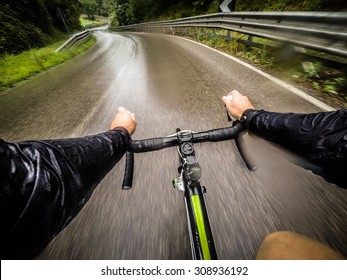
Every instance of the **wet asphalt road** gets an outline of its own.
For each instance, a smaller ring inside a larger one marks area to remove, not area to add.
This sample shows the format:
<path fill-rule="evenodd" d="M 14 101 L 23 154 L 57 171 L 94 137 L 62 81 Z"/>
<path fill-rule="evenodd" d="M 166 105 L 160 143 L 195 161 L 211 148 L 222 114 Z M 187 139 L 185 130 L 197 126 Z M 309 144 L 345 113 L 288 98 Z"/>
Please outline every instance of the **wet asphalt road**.
<path fill-rule="evenodd" d="M 247 68 L 213 51 L 183 39 L 163 35 L 143 34 L 115 34 L 98 32 L 96 36 L 98 42 L 94 47 L 78 58 L 46 72 L 6 93 L 0 94 L 0 137 L 7 140 L 41 139 L 88 135 L 107 130 L 117 108 L 120 104 L 137 114 L 138 128 L 133 138 L 137 139 L 172 134 L 177 127 L 199 131 L 228 125 L 221 97 L 232 89 L 238 89 L 248 96 L 256 107 L 274 111 L 315 112 L 321 110 L 289 91 Z M 318 239 L 329 244 L 347 256 L 347 191 L 339 189 L 309 172 L 289 163 L 286 158 L 291 156 L 259 139 L 246 137 L 246 143 L 261 167 L 253 174 L 247 170 L 231 142 L 196 145 L 197 155 L 203 171 L 202 183 L 207 187 L 206 200 L 219 258 L 224 259 L 253 259 L 258 246 L 266 234 L 278 230 L 292 230 Z M 41 255 L 39 259 L 187 259 L 191 258 L 186 226 L 186 220 L 181 193 L 171 187 L 171 180 L 175 177 L 178 160 L 175 147 L 164 151 L 135 155 L 135 171 L 134 186 L 131 191 L 121 191 L 121 183 L 124 165 L 122 160 L 101 183 L 86 206 L 78 216 L 47 248 Z"/>

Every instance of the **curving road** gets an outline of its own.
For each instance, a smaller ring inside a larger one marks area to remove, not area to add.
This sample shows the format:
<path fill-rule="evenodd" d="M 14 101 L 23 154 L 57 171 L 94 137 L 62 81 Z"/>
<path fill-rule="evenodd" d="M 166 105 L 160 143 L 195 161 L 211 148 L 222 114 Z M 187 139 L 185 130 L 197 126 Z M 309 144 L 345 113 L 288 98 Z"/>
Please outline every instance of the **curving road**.
<path fill-rule="evenodd" d="M 186 40 L 165 35 L 143 34 L 113 34 L 99 31 L 96 45 L 81 56 L 34 78 L 0 95 L 0 138 L 8 140 L 55 138 L 86 135 L 106 130 L 118 106 L 122 105 L 137 114 L 138 126 L 134 139 L 172 134 L 177 127 L 199 131 L 228 125 L 221 97 L 232 89 L 238 89 L 248 96 L 256 107 L 276 111 L 315 112 L 321 109 L 251 69 L 210 49 Z M 347 192 L 327 183 L 322 179 L 288 162 L 286 157 L 293 157 L 259 139 L 247 137 L 246 142 L 261 167 L 254 173 L 248 172 L 231 142 L 197 145 L 197 154 L 203 170 L 203 182 L 207 189 L 206 199 L 219 258 L 224 259 L 253 259 L 260 243 L 266 234 L 278 230 L 291 230 L 314 237 L 331 245 L 347 256 Z M 78 216 L 47 248 L 41 255 L 39 259 L 190 259 L 190 253 L 182 195 L 171 187 L 171 180 L 176 176 L 177 160 L 176 149 L 171 149 L 153 153 L 136 155 L 134 186 L 131 191 L 122 191 L 120 187 L 124 165 L 122 160 L 101 183 L 86 206 Z"/>

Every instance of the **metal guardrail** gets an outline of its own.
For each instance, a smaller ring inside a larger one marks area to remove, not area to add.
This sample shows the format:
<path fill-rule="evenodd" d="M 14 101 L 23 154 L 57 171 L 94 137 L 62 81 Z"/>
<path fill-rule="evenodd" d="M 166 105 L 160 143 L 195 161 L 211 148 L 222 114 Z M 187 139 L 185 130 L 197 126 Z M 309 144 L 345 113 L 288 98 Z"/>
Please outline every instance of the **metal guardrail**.
<path fill-rule="evenodd" d="M 91 35 L 91 30 L 85 30 L 85 31 L 78 33 L 69 38 L 64 44 L 54 51 L 56 52 L 60 52 L 61 50 L 69 48 L 73 46 L 74 44 L 82 42 L 88 39 Z"/>
<path fill-rule="evenodd" d="M 117 31 L 161 32 L 168 33 L 173 33 L 180 28 L 193 28 L 197 29 L 202 28 L 220 29 L 227 30 L 229 34 L 235 32 L 279 42 L 322 52 L 340 57 L 347 58 L 347 12 L 232 12 L 230 13 L 221 13 L 192 17 L 169 21 L 153 22 L 124 26 L 110 29 Z"/>

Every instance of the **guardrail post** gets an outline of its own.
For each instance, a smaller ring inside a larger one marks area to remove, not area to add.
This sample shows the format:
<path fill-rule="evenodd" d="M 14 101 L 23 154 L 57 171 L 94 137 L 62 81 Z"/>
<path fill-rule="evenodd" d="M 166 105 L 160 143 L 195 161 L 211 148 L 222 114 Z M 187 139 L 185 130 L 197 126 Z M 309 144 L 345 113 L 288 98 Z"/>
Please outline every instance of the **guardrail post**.
<path fill-rule="evenodd" d="M 253 36 L 251 35 L 249 35 L 247 41 L 246 39 L 246 43 L 247 47 L 250 47 L 252 44 Z"/>
<path fill-rule="evenodd" d="M 226 39 L 227 41 L 231 41 L 232 39 L 231 35 L 231 31 L 229 29 L 227 32 Z"/>
<path fill-rule="evenodd" d="M 301 64 L 304 71 L 305 72 L 316 72 L 316 68 L 312 62 L 308 61 L 302 61 Z M 305 48 L 294 46 L 293 45 L 294 52 L 296 52 L 300 54 L 301 56 L 303 53 L 303 57 L 306 53 L 306 52 Z"/>

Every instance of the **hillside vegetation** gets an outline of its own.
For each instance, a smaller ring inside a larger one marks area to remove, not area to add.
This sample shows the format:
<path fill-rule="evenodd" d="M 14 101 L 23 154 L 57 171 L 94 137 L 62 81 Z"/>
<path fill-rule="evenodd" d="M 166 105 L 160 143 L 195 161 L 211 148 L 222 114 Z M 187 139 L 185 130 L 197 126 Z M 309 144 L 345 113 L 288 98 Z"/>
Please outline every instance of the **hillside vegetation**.
<path fill-rule="evenodd" d="M 80 29 L 79 16 L 81 12 L 81 6 L 79 2 L 74 0 L 1 0 L 0 5 L 0 55 L 2 56 L 6 53 L 15 54 L 33 48 L 42 47 L 52 42 L 63 33 L 71 32 Z M 62 19 L 63 16 L 65 24 Z"/>
<path fill-rule="evenodd" d="M 0 57 L 6 53 L 11 54 L 15 54 L 33 48 L 42 47 L 55 41 L 60 38 L 62 33 L 71 33 L 81 28 L 79 20 L 79 16 L 83 11 L 92 20 L 94 20 L 94 15 L 99 15 L 110 18 L 112 25 L 116 26 L 162 19 L 172 19 L 209 13 L 214 13 L 218 11 L 219 0 L 15 0 L 1 0 L 0 5 Z M 256 0 L 237 0 L 236 5 L 236 11 L 316 11 L 320 10 L 331 11 L 337 11 L 346 10 L 347 4 L 346 0 L 266 0 L 262 1 Z"/>

